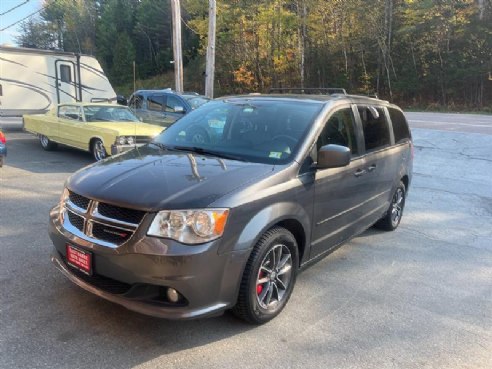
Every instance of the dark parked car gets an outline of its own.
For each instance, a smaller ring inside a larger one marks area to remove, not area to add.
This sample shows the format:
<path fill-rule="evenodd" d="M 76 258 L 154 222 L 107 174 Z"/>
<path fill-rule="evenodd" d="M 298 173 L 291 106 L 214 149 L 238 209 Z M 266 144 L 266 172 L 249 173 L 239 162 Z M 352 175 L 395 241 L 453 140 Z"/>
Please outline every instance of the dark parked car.
<path fill-rule="evenodd" d="M 169 89 L 162 90 L 139 90 L 133 93 L 128 102 L 128 105 L 141 120 L 147 123 L 157 124 L 164 127 L 168 127 L 184 115 L 190 112 L 210 100 L 206 97 L 193 92 L 178 93 Z"/>
<path fill-rule="evenodd" d="M 7 155 L 6 138 L 3 132 L 0 129 L 0 167 L 4 166 L 3 165 L 5 156 Z"/>
<path fill-rule="evenodd" d="M 229 308 L 246 321 L 258 324 L 268 321 L 281 311 L 291 296 L 299 270 L 332 251 L 341 244 L 375 224 L 384 230 L 395 230 L 400 223 L 412 175 L 413 151 L 410 132 L 404 115 L 398 107 L 378 99 L 340 94 L 329 96 L 250 96 L 229 97 L 211 102 L 185 116 L 158 136 L 149 145 L 83 168 L 68 179 L 60 202 L 50 213 L 50 235 L 55 247 L 51 260 L 69 279 L 86 290 L 138 312 L 165 318 L 189 318 L 216 315 Z M 193 140 L 197 130 L 208 133 L 200 144 Z"/>

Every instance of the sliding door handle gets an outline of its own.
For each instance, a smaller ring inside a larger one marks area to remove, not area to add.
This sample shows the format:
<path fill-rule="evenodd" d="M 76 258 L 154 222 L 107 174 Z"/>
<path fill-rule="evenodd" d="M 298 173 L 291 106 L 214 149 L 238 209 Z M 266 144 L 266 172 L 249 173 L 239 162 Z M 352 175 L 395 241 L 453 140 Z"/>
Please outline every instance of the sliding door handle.
<path fill-rule="evenodd" d="M 374 164 L 373 164 L 367 168 L 367 171 L 370 172 L 374 171 L 376 169 L 376 165 Z"/>
<path fill-rule="evenodd" d="M 362 169 L 359 169 L 353 174 L 357 177 L 359 177 L 366 173 L 366 170 Z"/>

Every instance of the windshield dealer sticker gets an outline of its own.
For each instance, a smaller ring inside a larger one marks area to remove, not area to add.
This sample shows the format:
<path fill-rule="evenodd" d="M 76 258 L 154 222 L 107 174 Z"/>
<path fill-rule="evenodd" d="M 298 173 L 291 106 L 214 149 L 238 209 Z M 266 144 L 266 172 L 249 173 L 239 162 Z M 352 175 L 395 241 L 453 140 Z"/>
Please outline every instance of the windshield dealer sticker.
<path fill-rule="evenodd" d="M 270 152 L 269 157 L 270 158 L 280 159 L 282 155 L 282 152 Z"/>

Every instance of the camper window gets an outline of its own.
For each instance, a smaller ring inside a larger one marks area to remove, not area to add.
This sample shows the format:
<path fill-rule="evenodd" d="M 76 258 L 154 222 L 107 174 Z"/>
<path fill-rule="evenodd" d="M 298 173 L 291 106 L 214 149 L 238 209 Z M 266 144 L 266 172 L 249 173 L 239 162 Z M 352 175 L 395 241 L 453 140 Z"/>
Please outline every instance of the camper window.
<path fill-rule="evenodd" d="M 71 77 L 71 70 L 70 66 L 66 65 L 60 65 L 60 78 L 62 82 L 70 83 L 72 82 Z"/>

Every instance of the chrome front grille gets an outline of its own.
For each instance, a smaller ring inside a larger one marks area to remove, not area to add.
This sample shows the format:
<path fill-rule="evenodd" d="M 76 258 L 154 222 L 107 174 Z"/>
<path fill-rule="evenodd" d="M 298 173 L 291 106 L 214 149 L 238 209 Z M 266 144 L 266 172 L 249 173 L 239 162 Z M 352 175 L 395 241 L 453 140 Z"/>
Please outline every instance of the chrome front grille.
<path fill-rule="evenodd" d="M 93 200 L 77 194 L 68 190 L 68 195 L 62 203 L 63 208 L 62 215 L 64 228 L 75 235 L 88 241 L 114 248 L 120 246 L 131 238 L 146 214 L 144 211 L 125 208 Z"/>
<path fill-rule="evenodd" d="M 71 203 L 84 210 L 86 210 L 88 207 L 90 200 L 87 198 L 70 191 L 69 192 L 69 199 Z"/>
<path fill-rule="evenodd" d="M 145 144 L 151 141 L 152 139 L 152 137 L 150 136 L 136 136 L 135 140 L 136 144 Z"/>

